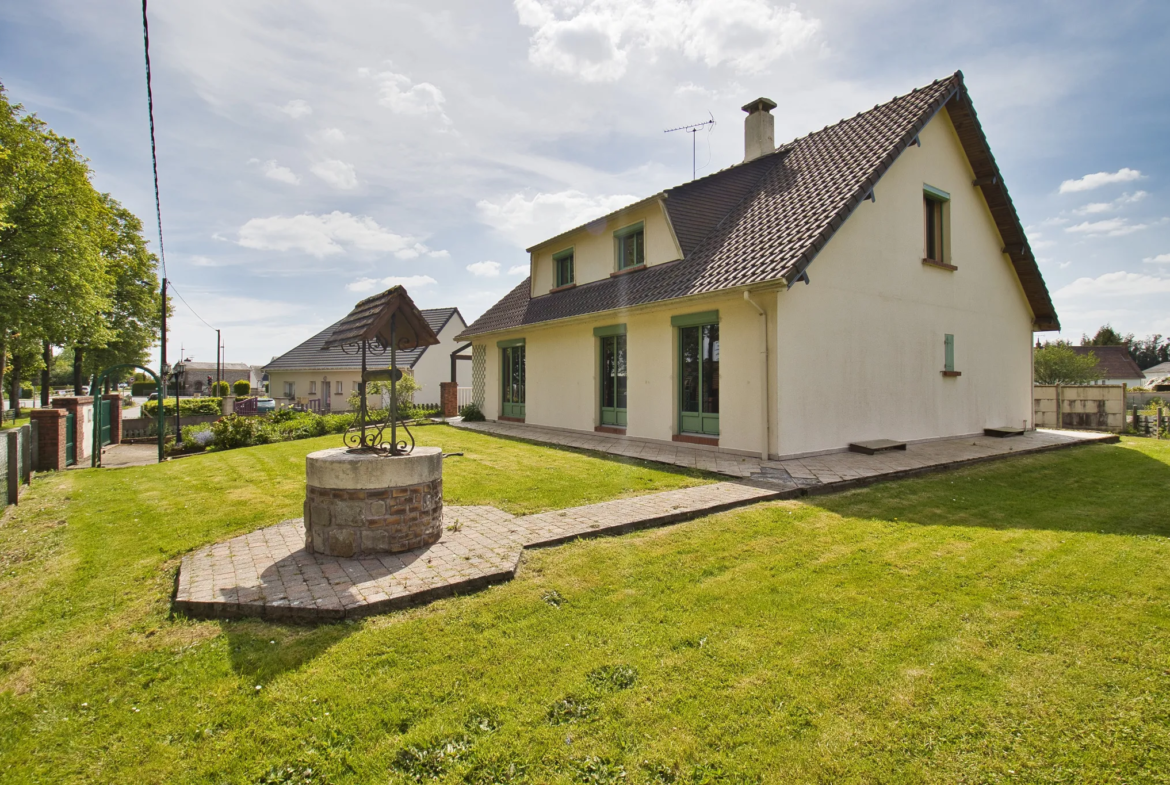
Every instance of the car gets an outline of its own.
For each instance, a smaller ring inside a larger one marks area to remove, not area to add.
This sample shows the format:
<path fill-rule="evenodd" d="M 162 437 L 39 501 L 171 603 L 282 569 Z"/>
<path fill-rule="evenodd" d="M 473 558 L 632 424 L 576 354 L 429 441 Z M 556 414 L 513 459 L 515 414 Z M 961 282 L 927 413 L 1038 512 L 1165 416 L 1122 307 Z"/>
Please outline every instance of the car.
<path fill-rule="evenodd" d="M 268 413 L 276 411 L 276 404 L 274 399 L 266 397 L 259 397 L 257 400 L 257 413 Z"/>

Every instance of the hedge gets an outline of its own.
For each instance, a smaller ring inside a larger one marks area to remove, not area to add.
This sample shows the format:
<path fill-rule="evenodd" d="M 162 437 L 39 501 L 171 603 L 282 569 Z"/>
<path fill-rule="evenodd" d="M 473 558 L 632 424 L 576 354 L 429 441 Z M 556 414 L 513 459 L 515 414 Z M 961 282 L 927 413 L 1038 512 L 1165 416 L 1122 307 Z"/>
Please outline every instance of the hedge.
<path fill-rule="evenodd" d="M 190 398 L 180 399 L 179 415 L 218 415 L 222 413 L 222 399 L 217 397 L 205 397 L 201 398 Z M 146 417 L 153 417 L 157 415 L 158 407 L 157 401 L 147 401 L 142 406 L 142 414 Z M 170 397 L 165 399 L 164 406 L 164 413 L 172 417 L 175 413 L 175 400 Z"/>
<path fill-rule="evenodd" d="M 140 397 L 147 396 L 158 391 L 158 385 L 153 381 L 136 381 L 131 384 L 131 392 L 133 396 Z"/>
<path fill-rule="evenodd" d="M 233 383 L 232 388 L 233 393 L 238 397 L 247 396 L 251 393 L 251 386 L 249 380 L 240 379 Z"/>

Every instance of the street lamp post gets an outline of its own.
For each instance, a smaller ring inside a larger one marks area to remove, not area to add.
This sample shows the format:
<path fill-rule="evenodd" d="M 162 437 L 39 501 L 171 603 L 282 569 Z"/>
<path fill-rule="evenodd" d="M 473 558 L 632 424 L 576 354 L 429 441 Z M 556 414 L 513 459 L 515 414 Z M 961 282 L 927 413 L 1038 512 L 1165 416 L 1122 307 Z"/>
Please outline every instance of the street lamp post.
<path fill-rule="evenodd" d="M 182 361 L 175 363 L 172 370 L 176 386 L 175 390 L 176 410 L 176 446 L 181 445 L 182 441 L 180 415 L 180 393 L 185 367 L 184 363 Z"/>

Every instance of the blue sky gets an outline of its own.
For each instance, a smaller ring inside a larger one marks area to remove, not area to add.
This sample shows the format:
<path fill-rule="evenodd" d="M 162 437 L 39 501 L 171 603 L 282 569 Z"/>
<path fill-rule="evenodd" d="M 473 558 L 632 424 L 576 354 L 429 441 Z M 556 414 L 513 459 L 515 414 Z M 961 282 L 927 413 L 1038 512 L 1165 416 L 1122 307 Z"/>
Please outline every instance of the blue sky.
<path fill-rule="evenodd" d="M 700 175 L 742 159 L 742 104 L 762 94 L 778 102 L 776 141 L 789 140 L 961 68 L 1069 337 L 1109 322 L 1125 332 L 1170 334 L 1170 29 L 1170 3 L 990 2 L 771 2 L 767 0 L 518 0 L 507 2 L 151 2 L 152 58 L 164 230 L 170 279 L 202 319 L 224 331 L 228 360 L 262 364 L 340 317 L 362 296 L 401 280 L 423 307 L 456 305 L 470 321 L 524 277 L 527 244 L 690 177 L 690 139 L 663 129 L 715 116 L 717 126 L 698 140 Z M 40 1 L 0 5 L 0 76 L 11 97 L 78 142 L 94 168 L 96 183 L 138 214 L 155 237 L 139 4 L 133 0 Z M 198 360 L 214 359 L 214 334 L 180 302 L 170 341 Z"/>

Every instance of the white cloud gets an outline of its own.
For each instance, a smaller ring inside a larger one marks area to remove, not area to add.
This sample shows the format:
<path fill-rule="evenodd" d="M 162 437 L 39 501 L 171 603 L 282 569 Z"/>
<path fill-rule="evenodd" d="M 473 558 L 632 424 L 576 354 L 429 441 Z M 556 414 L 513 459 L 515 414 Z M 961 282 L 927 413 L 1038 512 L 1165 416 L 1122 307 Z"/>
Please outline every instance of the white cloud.
<path fill-rule="evenodd" d="M 1086 204 L 1082 207 L 1072 210 L 1073 213 L 1079 215 L 1092 215 L 1106 213 L 1115 211 L 1129 204 L 1140 202 L 1148 195 L 1147 192 L 1139 190 L 1131 194 L 1127 193 L 1110 202 L 1102 202 Z"/>
<path fill-rule="evenodd" d="M 316 215 L 307 213 L 294 216 L 278 216 L 251 219 L 240 228 L 237 243 L 247 248 L 275 251 L 300 251 L 319 258 L 345 253 L 347 248 L 376 253 L 391 253 L 400 258 L 414 258 L 423 253 L 431 253 L 429 249 L 414 238 L 400 235 L 382 227 L 373 218 L 336 211 L 328 214 Z"/>
<path fill-rule="evenodd" d="M 1110 184 L 1137 180 L 1143 177 L 1140 171 L 1128 168 L 1121 168 L 1116 173 L 1100 172 L 1086 175 L 1078 179 L 1062 181 L 1059 190 L 1060 194 L 1086 191 Z"/>
<path fill-rule="evenodd" d="M 281 182 L 289 184 L 299 184 L 300 178 L 291 169 L 278 165 L 275 160 L 267 160 L 262 165 L 262 171 L 265 177 Z"/>
<path fill-rule="evenodd" d="M 431 83 L 425 82 L 413 83 L 412 79 L 402 74 L 387 71 L 373 75 L 380 83 L 378 102 L 397 114 L 413 116 L 435 115 L 449 122 L 442 108 L 445 98 L 441 90 Z M 370 73 L 367 69 L 359 69 L 359 73 L 366 75 Z"/>
<path fill-rule="evenodd" d="M 341 129 L 335 128 L 326 128 L 309 135 L 310 139 L 318 143 L 337 145 L 346 142 L 346 135 Z"/>
<path fill-rule="evenodd" d="M 1165 277 L 1121 271 L 1102 274 L 1096 278 L 1082 277 L 1058 290 L 1054 295 L 1055 299 L 1071 300 L 1083 298 L 1093 300 L 1106 297 L 1120 297 L 1133 298 L 1156 294 L 1170 294 L 1170 277 Z"/>
<path fill-rule="evenodd" d="M 467 265 L 466 269 L 474 275 L 482 277 L 498 277 L 500 272 L 500 264 L 493 261 L 483 261 Z"/>
<path fill-rule="evenodd" d="M 526 265 L 517 265 L 511 266 L 508 270 L 508 275 L 525 275 L 529 273 L 530 269 L 530 265 L 524 264 Z"/>
<path fill-rule="evenodd" d="M 314 164 L 310 167 L 310 171 L 319 178 L 337 189 L 346 190 L 352 189 L 358 186 L 354 166 L 336 159 L 329 159 Z"/>
<path fill-rule="evenodd" d="M 1131 224 L 1126 218 L 1112 218 L 1093 222 L 1084 222 L 1065 228 L 1066 232 L 1083 234 L 1087 236 L 1108 236 L 1112 237 L 1123 236 L 1148 228 L 1150 224 Z"/>
<path fill-rule="evenodd" d="M 1170 252 L 1165 254 L 1160 254 L 1143 259 L 1143 263 L 1160 264 L 1170 264 Z"/>
<path fill-rule="evenodd" d="M 637 197 L 628 195 L 590 196 L 576 189 L 553 193 L 538 193 L 531 198 L 518 193 L 495 201 L 482 199 L 476 206 L 479 219 L 516 244 L 526 247 L 605 215 L 637 201 Z"/>
<path fill-rule="evenodd" d="M 643 53 L 651 62 L 663 53 L 677 53 L 713 68 L 725 64 L 742 73 L 760 73 L 779 58 L 799 50 L 815 40 L 821 21 L 804 15 L 792 5 L 776 7 L 765 0 L 513 0 L 521 25 L 534 29 L 530 38 L 529 60 L 535 65 L 591 82 L 616 81 L 626 73 L 631 54 Z"/>
<path fill-rule="evenodd" d="M 280 111 L 295 119 L 310 115 L 313 113 L 312 107 L 305 101 L 301 99 L 294 99 L 289 101 L 286 105 L 280 107 Z"/>
<path fill-rule="evenodd" d="M 409 288 L 417 288 L 438 283 L 435 279 L 426 275 L 416 275 L 398 277 L 394 276 L 378 279 L 363 277 L 347 285 L 346 290 L 354 292 L 363 292 L 370 291 L 380 286 L 387 288 L 399 285 Z"/>

